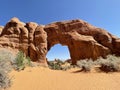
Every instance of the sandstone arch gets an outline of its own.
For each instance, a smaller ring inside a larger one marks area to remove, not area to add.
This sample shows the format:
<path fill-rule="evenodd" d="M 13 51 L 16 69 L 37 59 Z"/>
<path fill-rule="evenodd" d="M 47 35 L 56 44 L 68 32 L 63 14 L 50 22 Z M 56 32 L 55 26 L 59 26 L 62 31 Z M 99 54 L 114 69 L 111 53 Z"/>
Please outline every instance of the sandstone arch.
<path fill-rule="evenodd" d="M 106 55 L 110 53 L 110 52 L 109 48 L 106 47 L 100 44 L 96 41 L 92 35 L 92 30 L 94 35 L 94 31 L 95 27 L 89 25 L 89 24 L 86 26 L 83 25 L 87 24 L 87 23 L 80 20 L 72 20 L 74 21 L 63 22 L 59 22 L 50 24 L 45 26 L 45 30 L 47 33 L 48 39 L 47 37 L 48 45 L 48 50 L 54 45 L 60 43 L 60 44 L 68 46 L 70 54 L 72 61 L 73 64 L 76 64 L 76 61 L 82 59 L 87 58 L 91 58 L 95 59 L 100 56 L 101 56 L 105 57 Z M 89 28 L 84 31 L 83 29 L 87 27 L 87 28 Z M 97 29 L 96 28 L 95 33 L 97 33 Z M 85 34 L 87 35 L 82 35 Z M 91 30 L 91 34 L 90 32 Z"/>
<path fill-rule="evenodd" d="M 53 45 L 58 44 L 60 44 L 68 46 L 70 54 L 72 61 L 73 64 L 76 64 L 76 61 L 82 59 L 86 58 L 90 58 L 94 59 L 94 60 L 100 56 L 104 57 L 109 54 L 115 54 L 120 56 L 120 38 L 118 38 L 114 36 L 108 32 L 103 29 L 95 27 L 91 25 L 84 21 L 80 20 L 74 20 L 59 22 L 52 23 L 47 25 L 39 25 L 36 23 L 32 22 L 28 23 L 24 23 L 20 21 L 16 18 L 13 18 L 5 25 L 0 36 L 0 48 L 4 48 L 16 50 L 22 50 L 26 55 L 30 56 L 30 57 L 33 61 L 37 61 L 41 63 L 46 64 L 46 55 L 47 53 Z"/>

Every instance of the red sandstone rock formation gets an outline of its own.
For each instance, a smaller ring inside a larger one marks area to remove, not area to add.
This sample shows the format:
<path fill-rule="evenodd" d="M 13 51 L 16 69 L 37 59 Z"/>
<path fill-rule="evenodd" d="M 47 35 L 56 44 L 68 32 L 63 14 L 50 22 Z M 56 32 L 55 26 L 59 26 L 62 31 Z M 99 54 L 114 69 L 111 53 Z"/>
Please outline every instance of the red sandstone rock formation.
<path fill-rule="evenodd" d="M 94 60 L 98 58 L 100 56 L 104 57 L 109 54 L 115 54 L 120 56 L 120 39 L 116 37 L 104 30 L 100 28 L 95 27 L 81 20 L 75 20 L 59 22 L 54 23 L 43 26 L 39 25 L 36 23 L 31 22 L 26 24 L 20 21 L 16 18 L 14 18 L 10 20 L 3 29 L 3 30 L 0 37 L 0 47 L 8 48 L 8 47 L 13 49 L 22 50 L 26 55 L 30 56 L 30 57 L 33 61 L 37 61 L 41 63 L 46 63 L 46 55 L 50 48 L 56 44 L 60 44 L 68 46 L 70 54 L 72 61 L 73 64 L 75 64 L 77 60 L 83 59 L 86 58 L 93 58 Z"/>
<path fill-rule="evenodd" d="M 0 36 L 0 47 L 3 48 L 9 48 L 7 47 L 14 49 L 21 50 L 28 56 L 30 56 L 31 60 L 46 64 L 46 60 L 47 48 L 47 35 L 43 28 L 44 27 L 32 22 L 28 23 L 26 23 L 26 24 L 20 21 L 18 20 L 20 19 L 14 18 L 12 19 L 7 23 L 2 32 Z"/>

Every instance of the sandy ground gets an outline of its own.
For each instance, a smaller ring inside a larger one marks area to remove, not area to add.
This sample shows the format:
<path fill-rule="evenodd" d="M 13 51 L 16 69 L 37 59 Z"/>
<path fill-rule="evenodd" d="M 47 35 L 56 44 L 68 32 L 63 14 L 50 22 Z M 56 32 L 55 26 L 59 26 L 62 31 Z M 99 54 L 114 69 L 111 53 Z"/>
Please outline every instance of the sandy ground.
<path fill-rule="evenodd" d="M 120 90 L 120 73 L 108 73 L 110 74 L 103 73 L 99 73 L 95 72 L 87 73 L 79 72 L 75 73 L 76 69 L 74 69 L 67 71 L 61 71 L 51 70 L 46 68 L 40 67 L 34 67 L 32 68 L 27 68 L 24 70 L 19 72 L 13 71 L 11 72 L 10 76 L 13 76 L 13 84 L 11 88 L 8 89 L 11 90 Z"/>

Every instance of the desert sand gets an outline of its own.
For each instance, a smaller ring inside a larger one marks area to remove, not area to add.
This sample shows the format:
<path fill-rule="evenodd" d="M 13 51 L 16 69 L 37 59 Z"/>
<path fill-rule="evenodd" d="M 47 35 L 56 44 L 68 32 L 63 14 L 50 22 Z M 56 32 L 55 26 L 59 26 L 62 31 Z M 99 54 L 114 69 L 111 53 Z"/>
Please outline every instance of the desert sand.
<path fill-rule="evenodd" d="M 92 72 L 88 73 L 80 72 L 74 72 L 78 70 L 76 69 L 72 69 L 67 71 L 55 70 L 51 70 L 47 68 L 39 67 L 35 67 L 31 68 L 27 68 L 24 70 L 19 72 L 15 71 L 12 71 L 9 75 L 13 77 L 13 83 L 9 90 L 120 90 L 120 73 L 114 73 Z"/>

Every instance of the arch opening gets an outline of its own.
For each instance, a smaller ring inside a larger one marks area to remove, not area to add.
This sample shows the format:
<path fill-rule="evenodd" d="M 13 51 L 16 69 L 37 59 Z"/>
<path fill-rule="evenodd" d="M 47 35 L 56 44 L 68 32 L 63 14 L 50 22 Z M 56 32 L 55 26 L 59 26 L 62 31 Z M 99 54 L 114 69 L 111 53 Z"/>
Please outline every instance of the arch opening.
<path fill-rule="evenodd" d="M 70 55 L 69 51 L 68 46 L 63 46 L 60 44 L 56 44 L 52 47 L 51 47 L 46 56 L 48 61 L 52 61 L 56 59 L 59 59 L 63 61 L 70 59 L 71 59 L 70 56 Z"/>

